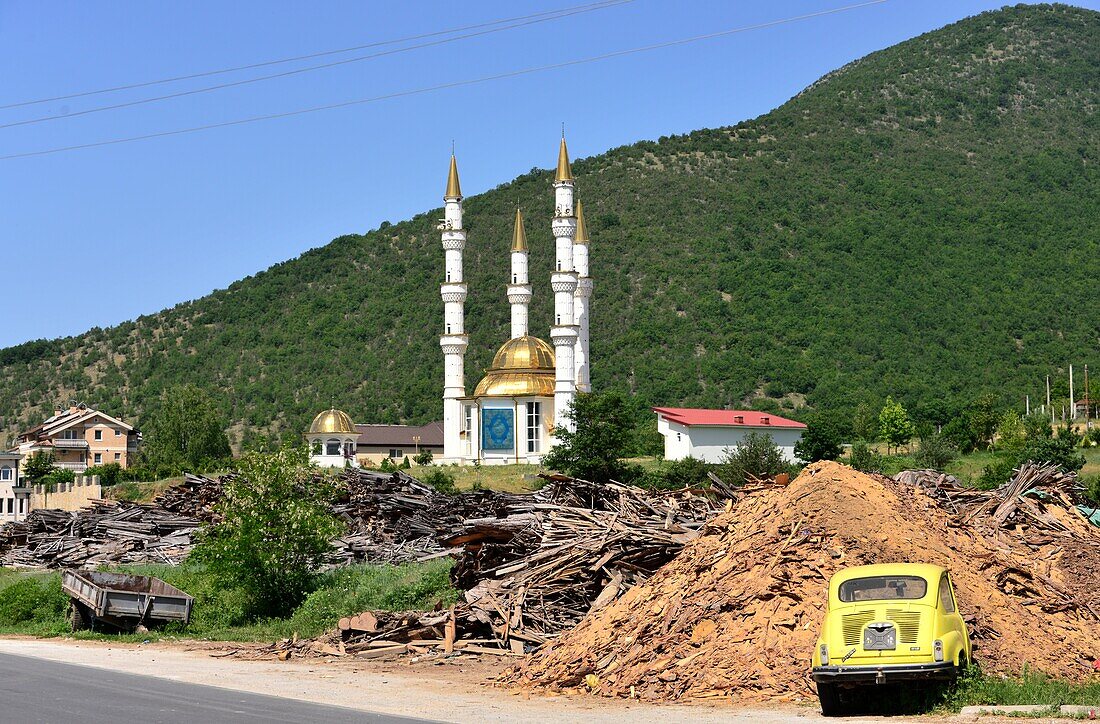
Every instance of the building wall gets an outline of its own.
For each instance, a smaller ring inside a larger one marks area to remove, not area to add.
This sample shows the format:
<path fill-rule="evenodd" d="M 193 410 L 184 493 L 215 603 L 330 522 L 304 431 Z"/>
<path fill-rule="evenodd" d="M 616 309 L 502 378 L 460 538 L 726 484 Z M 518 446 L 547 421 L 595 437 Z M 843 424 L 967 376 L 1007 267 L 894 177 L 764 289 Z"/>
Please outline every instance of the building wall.
<path fill-rule="evenodd" d="M 87 452 L 87 465 L 92 466 L 113 463 L 117 463 L 124 467 L 128 467 L 129 462 L 128 457 L 129 437 L 126 430 L 97 415 L 83 423 L 84 427 L 84 439 L 88 442 L 89 448 Z M 100 439 L 96 440 L 96 431 L 100 432 Z M 101 457 L 97 462 L 96 458 L 97 454 Z"/>
<path fill-rule="evenodd" d="M 88 506 L 90 502 L 102 498 L 102 488 L 98 476 L 82 476 L 78 475 L 73 483 L 57 484 L 53 491 L 47 491 L 45 485 L 35 485 L 31 487 L 30 509 L 43 508 L 57 509 L 72 511 Z"/>
<path fill-rule="evenodd" d="M 725 455 L 725 450 L 734 448 L 741 444 L 751 431 L 769 435 L 788 462 L 796 462 L 794 447 L 801 438 L 802 430 L 798 429 L 763 426 L 756 427 L 700 426 L 685 426 L 658 418 L 658 429 L 665 437 L 665 459 L 670 460 L 679 460 L 689 456 L 711 463 L 721 462 Z"/>
<path fill-rule="evenodd" d="M 550 442 L 549 430 L 553 423 L 554 407 L 554 399 L 541 397 L 499 398 L 487 398 L 480 399 L 473 411 L 473 423 L 476 432 L 473 438 L 480 448 L 480 458 L 483 464 L 539 464 L 549 448 Z M 485 413 L 495 410 L 512 410 L 513 433 L 510 446 L 506 449 L 485 449 L 487 442 L 482 434 L 482 420 Z M 527 431 L 526 404 L 529 400 L 541 403 L 539 431 L 539 450 L 533 454 L 527 451 Z"/>

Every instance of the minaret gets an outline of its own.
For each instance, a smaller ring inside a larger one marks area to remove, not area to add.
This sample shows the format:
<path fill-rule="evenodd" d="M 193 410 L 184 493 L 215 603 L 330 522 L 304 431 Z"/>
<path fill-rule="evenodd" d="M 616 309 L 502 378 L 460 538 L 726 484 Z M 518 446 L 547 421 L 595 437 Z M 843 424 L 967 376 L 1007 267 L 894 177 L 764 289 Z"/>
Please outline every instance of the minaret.
<path fill-rule="evenodd" d="M 511 339 L 528 336 L 528 306 L 533 293 L 528 276 L 528 250 L 523 218 L 518 207 L 516 212 L 511 250 L 511 281 L 507 289 L 508 300 L 511 305 Z"/>
<path fill-rule="evenodd" d="M 553 234 L 555 238 L 556 264 L 551 283 L 555 299 L 555 318 L 551 333 L 551 339 L 555 349 L 555 398 L 554 429 L 574 429 L 573 424 L 566 419 L 565 415 L 575 396 L 577 375 L 574 364 L 574 349 L 578 336 L 578 331 L 574 321 L 574 293 L 578 287 L 577 276 L 573 264 L 573 241 L 576 229 L 576 220 L 574 216 L 574 181 L 563 134 L 560 146 L 556 174 L 553 186 L 555 190 L 555 214 L 552 221 Z"/>
<path fill-rule="evenodd" d="M 467 295 L 467 286 L 464 282 L 462 257 L 466 239 L 462 216 L 462 198 L 455 156 L 452 152 L 445 196 L 445 216 L 439 225 L 445 256 L 445 280 L 441 287 L 441 296 L 444 303 L 444 332 L 439 341 L 444 355 L 444 460 L 455 463 L 464 457 L 461 433 L 463 418 L 460 399 L 465 397 L 464 378 L 464 354 L 469 342 L 464 329 L 464 305 Z"/>
<path fill-rule="evenodd" d="M 576 231 L 572 249 L 574 266 L 578 277 L 577 287 L 574 296 L 574 320 L 578 329 L 578 335 L 574 350 L 576 375 L 576 385 L 578 392 L 591 392 L 589 341 L 589 306 L 592 289 L 592 281 L 589 275 L 589 240 L 585 223 L 582 202 L 578 200 L 576 204 Z"/>

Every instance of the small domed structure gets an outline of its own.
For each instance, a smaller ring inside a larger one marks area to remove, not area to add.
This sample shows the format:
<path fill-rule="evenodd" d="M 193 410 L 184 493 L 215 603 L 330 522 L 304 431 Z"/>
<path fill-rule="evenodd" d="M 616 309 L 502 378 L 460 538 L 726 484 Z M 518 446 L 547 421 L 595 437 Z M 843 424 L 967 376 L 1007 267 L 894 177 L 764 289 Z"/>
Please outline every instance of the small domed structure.
<path fill-rule="evenodd" d="M 356 448 L 359 433 L 349 415 L 341 410 L 331 408 L 318 414 L 314 419 L 305 435 L 310 447 L 310 461 L 321 467 L 357 467 Z"/>
<path fill-rule="evenodd" d="M 475 389 L 474 397 L 511 397 L 530 396 L 553 397 L 555 382 L 555 358 L 553 348 L 546 342 L 534 336 L 522 336 L 508 341 L 497 351 L 490 369 Z"/>

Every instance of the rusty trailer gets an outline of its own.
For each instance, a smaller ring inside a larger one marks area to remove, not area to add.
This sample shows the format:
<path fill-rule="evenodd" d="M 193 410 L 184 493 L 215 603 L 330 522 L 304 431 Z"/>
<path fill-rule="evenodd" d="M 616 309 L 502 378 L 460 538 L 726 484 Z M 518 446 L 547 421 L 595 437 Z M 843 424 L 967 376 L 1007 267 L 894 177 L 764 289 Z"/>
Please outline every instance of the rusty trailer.
<path fill-rule="evenodd" d="M 62 575 L 62 590 L 71 598 L 70 623 L 74 631 L 84 628 L 103 628 L 102 623 L 115 630 L 130 631 L 140 626 L 150 627 L 176 621 L 186 624 L 190 617 L 194 598 L 183 591 L 155 577 L 115 573 L 79 570 L 65 570 Z"/>

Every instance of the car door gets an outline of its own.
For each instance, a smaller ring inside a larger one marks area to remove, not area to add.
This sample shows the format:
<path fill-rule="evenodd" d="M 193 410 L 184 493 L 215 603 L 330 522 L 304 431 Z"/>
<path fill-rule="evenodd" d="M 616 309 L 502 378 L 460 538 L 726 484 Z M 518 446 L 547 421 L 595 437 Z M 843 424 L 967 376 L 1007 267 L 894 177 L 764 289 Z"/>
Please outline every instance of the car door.
<path fill-rule="evenodd" d="M 941 578 L 939 592 L 940 606 L 952 629 L 958 632 L 960 636 L 960 640 L 964 642 L 964 649 L 968 662 L 971 657 L 969 641 L 965 622 L 959 612 L 951 580 L 949 574 L 945 572 Z"/>

